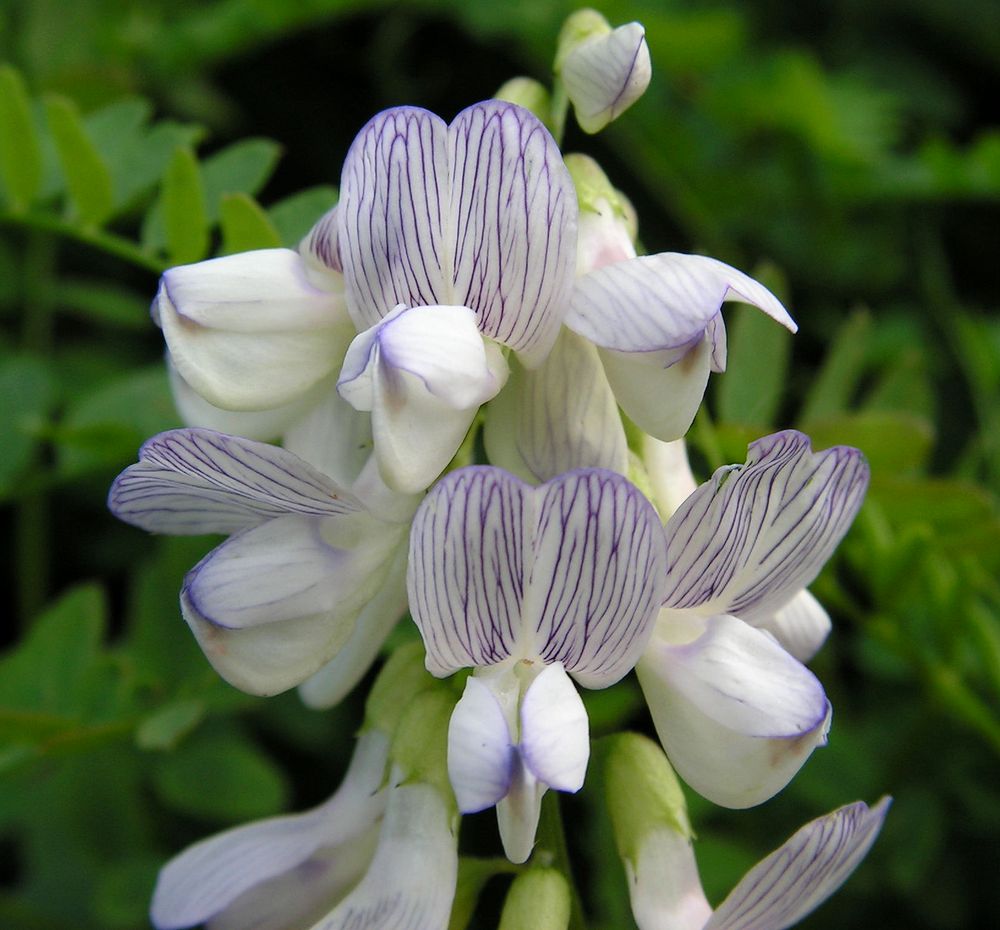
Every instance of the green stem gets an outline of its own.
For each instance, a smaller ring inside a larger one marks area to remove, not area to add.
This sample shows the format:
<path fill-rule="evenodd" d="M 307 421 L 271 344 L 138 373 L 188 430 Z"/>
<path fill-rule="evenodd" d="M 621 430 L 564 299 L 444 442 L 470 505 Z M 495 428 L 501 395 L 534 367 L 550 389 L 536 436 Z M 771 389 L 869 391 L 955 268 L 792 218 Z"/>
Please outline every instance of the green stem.
<path fill-rule="evenodd" d="M 49 233 L 72 239 L 101 250 L 131 263 L 146 270 L 159 274 L 166 268 L 166 263 L 150 254 L 128 239 L 102 230 L 77 226 L 57 216 L 35 213 L 19 214 L 8 212 L 0 212 L 0 225 L 16 226 L 32 230 Z"/>
<path fill-rule="evenodd" d="M 581 898 L 573 877 L 557 793 L 549 790 L 543 798 L 536 843 L 535 857 L 561 872 L 565 878 L 570 889 L 571 897 L 571 910 L 569 930 L 586 930 L 586 922 Z"/>
<path fill-rule="evenodd" d="M 49 585 L 49 499 L 45 489 L 35 489 L 21 496 L 16 507 L 15 524 L 18 606 L 21 628 L 26 630 L 34 617 L 40 613 L 46 599 Z M 22 347 L 28 353 L 41 357 L 48 356 L 51 352 L 54 302 L 53 282 L 56 270 L 56 249 L 51 237 L 38 233 L 28 236 L 24 254 L 22 291 L 24 312 L 22 330 Z M 43 465 L 41 451 L 37 446 L 27 471 L 34 472 Z"/>
<path fill-rule="evenodd" d="M 569 106 L 569 99 L 560 77 L 556 76 L 553 84 L 551 104 L 551 122 L 550 129 L 557 144 L 561 149 L 564 136 Z"/>

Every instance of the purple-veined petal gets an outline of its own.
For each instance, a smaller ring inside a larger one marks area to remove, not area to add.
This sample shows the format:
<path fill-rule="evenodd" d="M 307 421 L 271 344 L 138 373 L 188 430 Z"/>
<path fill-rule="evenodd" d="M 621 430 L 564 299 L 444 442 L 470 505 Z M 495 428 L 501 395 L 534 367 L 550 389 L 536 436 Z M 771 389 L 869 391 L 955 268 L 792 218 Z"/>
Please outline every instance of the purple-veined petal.
<path fill-rule="evenodd" d="M 519 750 L 515 755 L 510 791 L 497 803 L 497 819 L 500 836 L 505 854 L 510 861 L 517 864 L 527 861 L 533 849 L 540 815 L 541 803 L 548 786 L 543 782 L 539 781 L 525 764 Z"/>
<path fill-rule="evenodd" d="M 619 27 L 607 34 L 593 37 L 577 45 L 565 58 L 560 73 L 567 95 L 573 104 L 578 123 L 586 133 L 596 133 L 619 116 L 641 96 L 648 86 L 651 76 L 651 61 L 643 27 L 637 21 Z"/>
<path fill-rule="evenodd" d="M 546 481 L 577 467 L 599 467 L 625 474 L 628 463 L 628 449 L 617 406 L 595 348 L 570 330 L 563 329 L 552 351 L 541 366 L 534 370 L 527 370 L 515 360 L 511 364 L 511 376 L 503 391 L 490 403 L 484 433 L 484 442 L 490 462 L 534 483 Z"/>
<path fill-rule="evenodd" d="M 433 487 L 416 513 L 411 531 L 408 582 L 410 610 L 426 645 L 428 670 L 442 678 L 461 668 L 494 665 L 511 656 L 519 631 L 525 569 L 527 521 L 531 516 L 525 491 L 528 487 L 506 472 L 490 467 L 468 467 L 447 475 Z"/>
<path fill-rule="evenodd" d="M 804 826 L 778 849 L 751 869 L 719 907 L 705 926 L 705 930 L 785 930 L 814 910 L 843 884 L 871 848 L 884 822 L 891 801 L 887 796 L 870 809 L 863 801 L 845 806 Z"/>
<path fill-rule="evenodd" d="M 487 101 L 462 111 L 450 128 L 428 111 L 402 107 L 379 114 L 360 132 L 345 161 L 340 200 L 340 250 L 347 286 L 347 306 L 359 330 L 370 327 L 400 304 L 409 306 L 450 304 L 470 306 L 483 333 L 521 353 L 528 364 L 540 363 L 556 336 L 572 281 L 576 227 L 576 196 L 556 144 L 540 122 L 526 110 L 501 101 Z"/>
<path fill-rule="evenodd" d="M 407 547 L 405 538 L 400 530 L 401 542 L 383 581 L 372 598 L 361 610 L 351 634 L 334 658 L 299 686 L 299 695 L 305 705 L 314 709 L 325 709 L 335 706 L 349 693 L 367 673 L 389 634 L 406 611 L 406 569 Z"/>
<path fill-rule="evenodd" d="M 299 244 L 299 253 L 308 266 L 321 273 L 323 281 L 335 282 L 343 270 L 340 254 L 338 208 L 336 204 L 318 220 Z"/>
<path fill-rule="evenodd" d="M 797 327 L 775 296 L 760 284 L 740 271 L 712 258 L 678 253 L 662 253 L 607 265 L 577 279 L 566 320 L 568 326 L 602 348 L 625 352 L 654 352 L 673 351 L 677 361 L 702 339 L 708 326 L 728 299 L 752 304 L 794 332 Z"/>
<path fill-rule="evenodd" d="M 634 863 L 626 859 L 624 863 L 629 890 L 632 913 L 639 930 L 703 930 L 712 910 L 703 892 L 690 839 L 666 826 L 649 833 L 641 845 Z"/>
<path fill-rule="evenodd" d="M 705 632 L 688 642 L 670 643 L 672 611 L 663 612 L 656 633 L 636 670 L 662 744 L 676 771 L 693 789 L 723 807 L 742 808 L 762 803 L 783 788 L 817 745 L 825 744 L 831 710 L 819 681 L 769 636 L 733 617 L 719 616 L 699 621 Z M 678 611 L 677 623 L 692 618 Z"/>
<path fill-rule="evenodd" d="M 560 662 L 584 687 L 607 687 L 631 670 L 646 644 L 662 597 L 665 575 L 665 545 L 658 515 L 643 495 L 620 474 L 591 468 L 561 476 L 534 490 L 538 516 L 524 615 L 525 636 L 534 638 L 533 647 L 525 643 L 527 657 L 537 655 L 547 663 Z"/>
<path fill-rule="evenodd" d="M 339 247 L 346 284 L 347 307 L 359 332 L 371 327 L 401 303 L 409 306 L 460 303 L 451 298 L 451 276 L 448 149 L 446 124 L 434 114 L 418 108 L 401 107 L 379 113 L 360 132 L 349 151 L 343 167 L 339 216 Z"/>
<path fill-rule="evenodd" d="M 460 112 L 448 131 L 451 178 L 450 214 L 454 232 L 454 301 L 473 308 L 482 332 L 520 353 L 525 363 L 532 367 L 540 363 L 555 342 L 572 285 L 575 263 L 577 196 L 557 145 L 540 121 L 526 109 L 499 101 L 487 101 Z"/>
<path fill-rule="evenodd" d="M 813 580 L 848 529 L 861 504 L 870 472 L 861 451 L 848 447 L 835 447 L 813 454 L 807 435 L 787 430 L 751 443 L 746 465 L 721 468 L 682 505 L 667 524 L 669 586 L 664 603 L 671 608 L 697 608 L 702 614 L 731 613 L 753 622 L 770 617 Z"/>
<path fill-rule="evenodd" d="M 171 390 L 175 406 L 183 423 L 190 427 L 204 428 L 253 440 L 269 441 L 279 438 L 288 427 L 304 414 L 327 394 L 335 380 L 332 375 L 327 381 L 322 381 L 293 401 L 278 407 L 256 411 L 238 411 L 228 410 L 212 405 L 200 395 L 181 377 L 167 351 L 166 358 Z"/>
<path fill-rule="evenodd" d="M 311 930 L 357 930 L 376 927 L 380 930 L 444 930 L 447 926 L 457 879 L 457 839 L 446 804 L 437 790 L 428 784 L 417 782 L 390 787 L 387 806 L 374 858 L 362 881 L 330 914 L 316 923 Z"/>
<path fill-rule="evenodd" d="M 160 871 L 151 907 L 151 920 L 159 930 L 190 927 L 214 918 L 247 891 L 292 870 L 309 860 L 322 847 L 335 847 L 353 841 L 381 818 L 385 805 L 385 793 L 380 791 L 388 755 L 388 741 L 385 735 L 373 730 L 360 736 L 350 766 L 338 791 L 320 806 L 300 814 L 270 818 L 226 831 L 194 844 L 173 859 Z"/>
<path fill-rule="evenodd" d="M 509 792 L 516 761 L 516 753 L 509 728 L 500 704 L 487 686 L 474 677 L 470 677 L 451 717 L 448 734 L 448 772 L 459 810 L 462 814 L 478 812 L 494 805 Z"/>
<path fill-rule="evenodd" d="M 822 646 L 831 630 L 832 626 L 829 616 L 820 603 L 806 590 L 802 590 L 771 617 L 755 622 L 755 626 L 772 634 L 789 653 L 801 662 L 805 663 L 812 659 Z"/>
<path fill-rule="evenodd" d="M 520 752 L 525 766 L 540 781 L 557 790 L 575 792 L 582 788 L 589 758 L 589 728 L 587 714 L 580 696 L 561 664 L 555 663 L 544 668 L 529 686 L 522 699 L 520 709 Z"/>
<path fill-rule="evenodd" d="M 710 342 L 703 337 L 678 360 L 673 359 L 673 350 L 649 353 L 627 353 L 601 349 L 599 353 L 608 380 L 618 404 L 642 430 L 660 440 L 669 441 L 681 438 L 691 425 L 704 396 L 710 372 L 711 354 Z"/>
<path fill-rule="evenodd" d="M 291 514 L 326 516 L 349 513 L 361 508 L 354 497 L 300 458 L 279 447 L 203 429 L 189 428 L 164 432 L 147 441 L 140 450 L 138 463 L 126 469 L 115 481 L 109 493 L 108 507 L 119 519 L 153 532 L 187 535 L 236 532 L 275 517 Z"/>
<path fill-rule="evenodd" d="M 285 248 L 235 254 L 165 271 L 154 304 L 154 315 L 163 332 L 178 372 L 193 389 L 213 405 L 232 410 L 263 410 L 290 403 L 335 371 L 351 336 L 342 295 L 317 288 L 309 279 L 299 254 Z"/>
<path fill-rule="evenodd" d="M 507 364 L 498 346 L 485 341 L 478 331 L 471 311 L 467 307 L 427 306 L 409 309 L 401 308 L 355 339 L 347 354 L 338 387 L 342 396 L 358 410 L 371 410 L 375 453 L 381 474 L 388 487 L 410 494 L 428 487 L 456 453 L 480 405 L 499 391 L 507 378 Z"/>
<path fill-rule="evenodd" d="M 206 655 L 219 674 L 236 687 L 254 694 L 274 694 L 299 684 L 332 659 L 349 638 L 360 610 L 373 598 L 385 576 L 397 533 L 360 514 L 352 518 L 326 518 L 282 517 L 236 535 L 208 555 L 188 574 L 181 592 L 181 610 Z"/>

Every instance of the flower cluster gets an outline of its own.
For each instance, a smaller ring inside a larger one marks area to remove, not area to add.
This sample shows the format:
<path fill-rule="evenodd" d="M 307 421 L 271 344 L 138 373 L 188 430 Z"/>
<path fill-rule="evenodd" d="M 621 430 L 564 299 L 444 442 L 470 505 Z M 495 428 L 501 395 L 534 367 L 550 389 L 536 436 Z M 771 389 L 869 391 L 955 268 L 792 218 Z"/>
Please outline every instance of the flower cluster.
<path fill-rule="evenodd" d="M 425 110 L 405 106 L 379 113 L 360 131 L 344 163 L 339 200 L 294 250 L 271 248 L 167 270 L 153 308 L 166 340 L 178 407 L 190 426 L 153 437 L 110 490 L 116 516 L 152 532 L 229 536 L 186 575 L 180 611 L 215 669 L 235 687 L 263 696 L 297 687 L 308 706 L 330 707 L 357 685 L 408 608 L 424 649 L 396 651 L 377 680 L 355 758 L 341 788 L 318 809 L 229 831 L 188 849 L 163 870 L 152 907 L 156 927 L 361 928 L 447 926 L 457 869 L 457 815 L 495 807 L 503 850 L 514 864 L 531 857 L 544 793 L 583 787 L 591 749 L 587 713 L 577 688 L 605 689 L 636 669 L 662 748 L 623 742 L 613 784 L 622 797 L 634 795 L 666 757 L 692 789 L 733 809 L 759 804 L 779 792 L 827 735 L 832 711 L 821 684 L 805 666 L 829 632 L 829 617 L 806 590 L 853 521 L 867 486 L 868 468 L 857 449 L 812 451 L 808 437 L 788 430 L 751 443 L 745 464 L 723 468 L 698 487 L 682 445 L 712 372 L 726 368 L 725 301 L 747 302 L 793 332 L 796 326 L 776 296 L 746 274 L 709 257 L 672 253 L 636 255 L 634 211 L 592 159 L 562 154 L 546 123 L 559 130 L 570 102 L 583 129 L 596 132 L 638 97 L 649 81 L 649 57 L 640 25 L 612 28 L 590 10 L 567 23 L 556 60 L 557 94 L 534 112 L 504 98 L 472 105 L 449 124 Z M 646 927 L 786 927 L 837 888 L 874 840 L 887 806 L 846 808 L 802 829 L 776 856 L 792 866 L 773 884 L 774 856 L 760 864 L 713 916 L 697 884 L 685 816 L 677 801 L 663 820 L 614 817 L 637 922 Z M 765 906 L 752 890 L 766 882 L 766 914 L 750 922 L 741 913 Z M 444 680 L 468 668 L 461 697 Z M 536 879 L 556 895 L 565 891 L 558 875 Z M 478 436 L 490 464 L 473 464 Z M 620 409 L 637 428 L 627 436 Z"/>

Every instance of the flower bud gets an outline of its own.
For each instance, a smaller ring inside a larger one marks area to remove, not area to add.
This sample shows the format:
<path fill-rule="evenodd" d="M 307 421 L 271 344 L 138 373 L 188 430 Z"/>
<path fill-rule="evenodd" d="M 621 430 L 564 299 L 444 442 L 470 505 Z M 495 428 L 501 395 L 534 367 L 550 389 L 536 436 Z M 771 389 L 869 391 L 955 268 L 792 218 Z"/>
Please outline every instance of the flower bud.
<path fill-rule="evenodd" d="M 494 95 L 495 99 L 502 100 L 518 105 L 531 112 L 544 123 L 549 124 L 551 120 L 551 103 L 548 89 L 538 81 L 527 77 L 519 76 L 509 80 L 502 85 Z"/>
<path fill-rule="evenodd" d="M 553 868 L 533 868 L 516 876 L 508 892 L 499 924 L 499 930 L 567 930 L 570 916 L 570 892 L 565 877 Z"/>

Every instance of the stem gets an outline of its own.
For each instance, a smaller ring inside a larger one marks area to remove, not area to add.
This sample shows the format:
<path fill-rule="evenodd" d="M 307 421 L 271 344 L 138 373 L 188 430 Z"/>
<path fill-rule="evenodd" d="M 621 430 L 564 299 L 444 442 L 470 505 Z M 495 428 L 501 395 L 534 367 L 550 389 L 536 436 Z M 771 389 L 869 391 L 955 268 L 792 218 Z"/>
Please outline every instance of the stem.
<path fill-rule="evenodd" d="M 567 120 L 569 105 L 569 100 L 560 77 L 556 76 L 553 85 L 551 103 L 551 127 L 552 134 L 557 144 L 561 150 Z"/>
<path fill-rule="evenodd" d="M 548 791 L 543 798 L 541 813 L 537 835 L 536 855 L 547 860 L 547 864 L 561 872 L 566 880 L 571 893 L 571 912 L 568 930 L 587 930 L 582 901 L 573 877 L 561 814 L 558 795 L 553 791 Z"/>
<path fill-rule="evenodd" d="M 166 264 L 131 241 L 115 234 L 92 228 L 79 227 L 59 217 L 39 213 L 21 214 L 0 211 L 0 225 L 18 226 L 30 230 L 41 231 L 73 239 L 101 250 L 131 263 L 146 270 L 159 274 L 165 270 Z"/>
<path fill-rule="evenodd" d="M 45 602 L 49 585 L 48 539 L 49 535 L 49 500 L 45 489 L 35 489 L 21 496 L 15 510 L 15 532 L 17 559 L 17 600 L 22 629 L 27 629 L 30 623 L 40 612 Z M 22 347 L 29 353 L 41 357 L 49 355 L 52 342 L 52 323 L 56 250 L 51 238 L 38 232 L 28 236 L 24 254 Z M 37 471 L 43 464 L 40 448 L 36 446 L 28 469 L 29 473 Z"/>

